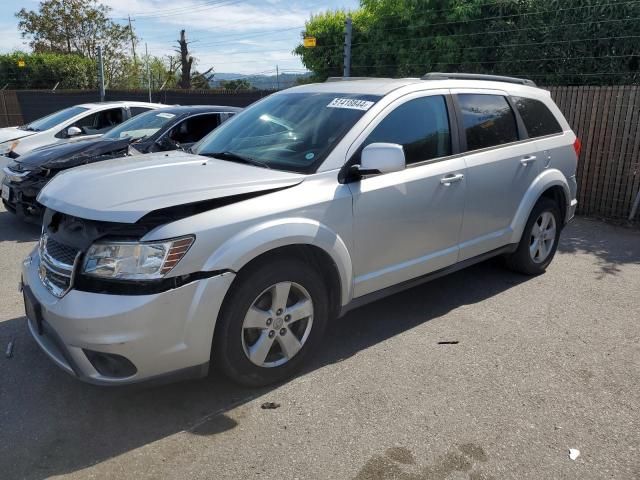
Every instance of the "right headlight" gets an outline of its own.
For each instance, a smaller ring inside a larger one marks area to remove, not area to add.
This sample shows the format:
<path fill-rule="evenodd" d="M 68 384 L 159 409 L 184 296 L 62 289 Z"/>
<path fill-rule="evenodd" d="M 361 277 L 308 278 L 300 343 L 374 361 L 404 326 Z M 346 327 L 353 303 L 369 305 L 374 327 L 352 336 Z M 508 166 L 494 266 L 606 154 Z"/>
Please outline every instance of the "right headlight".
<path fill-rule="evenodd" d="M 83 266 L 83 273 L 100 278 L 134 280 L 149 280 L 162 278 L 173 269 L 188 251 L 194 240 L 193 235 L 176 239 L 157 242 L 120 242 L 98 243 L 92 245 L 87 252 Z"/>

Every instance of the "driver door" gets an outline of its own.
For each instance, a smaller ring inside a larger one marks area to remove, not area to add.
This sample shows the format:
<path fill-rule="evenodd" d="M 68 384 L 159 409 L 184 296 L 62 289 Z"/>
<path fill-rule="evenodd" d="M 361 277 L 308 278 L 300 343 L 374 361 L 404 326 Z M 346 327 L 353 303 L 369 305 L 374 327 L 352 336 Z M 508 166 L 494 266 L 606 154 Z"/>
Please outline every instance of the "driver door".
<path fill-rule="evenodd" d="M 354 228 L 354 266 L 355 274 L 354 297 L 364 295 L 440 269 L 456 263 L 459 249 L 458 244 L 463 215 L 466 184 L 464 179 L 465 167 L 464 159 L 457 154 L 456 122 L 450 121 L 448 92 L 442 91 L 437 94 L 414 94 L 389 107 L 382 115 L 386 115 L 377 125 L 369 127 L 366 137 L 355 154 L 356 159 L 363 147 L 374 142 L 396 143 L 403 146 L 407 164 L 403 171 L 371 176 L 349 184 L 353 196 Z"/>

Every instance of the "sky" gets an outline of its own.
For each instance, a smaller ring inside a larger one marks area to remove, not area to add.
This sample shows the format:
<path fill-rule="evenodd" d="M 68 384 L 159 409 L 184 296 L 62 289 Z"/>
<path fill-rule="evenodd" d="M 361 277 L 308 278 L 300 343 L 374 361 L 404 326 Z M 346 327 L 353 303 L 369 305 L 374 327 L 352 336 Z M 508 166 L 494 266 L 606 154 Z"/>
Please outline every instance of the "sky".
<path fill-rule="evenodd" d="M 160 56 L 172 53 L 181 29 L 186 30 L 191 52 L 198 62 L 197 69 L 203 71 L 212 66 L 216 72 L 247 74 L 263 73 L 272 74 L 277 64 L 280 71 L 303 72 L 303 67 L 298 57 L 290 53 L 299 42 L 304 23 L 312 14 L 335 9 L 354 9 L 358 7 L 358 0 L 103 0 L 102 3 L 112 8 L 111 15 L 115 21 L 125 24 L 130 14 L 134 29 L 140 40 L 136 53 L 142 53 L 146 41 L 150 54 Z M 40 0 L 0 0 L 0 53 L 17 49 L 28 50 L 28 45 L 21 39 L 14 14 L 23 7 L 32 10 L 37 9 Z"/>

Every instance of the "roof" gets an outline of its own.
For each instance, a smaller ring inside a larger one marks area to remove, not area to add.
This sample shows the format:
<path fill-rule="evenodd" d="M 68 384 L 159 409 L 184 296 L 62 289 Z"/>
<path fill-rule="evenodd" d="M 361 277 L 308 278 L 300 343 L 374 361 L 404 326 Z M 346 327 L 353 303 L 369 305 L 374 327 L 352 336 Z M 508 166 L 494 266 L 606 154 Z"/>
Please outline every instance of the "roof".
<path fill-rule="evenodd" d="M 230 106 L 210 105 L 177 105 L 175 106 L 167 106 L 159 109 L 159 111 L 172 113 L 178 115 L 200 113 L 227 112 L 238 112 L 242 110 L 242 108 Z"/>
<path fill-rule="evenodd" d="M 375 95 L 385 95 L 401 87 L 412 84 L 424 82 L 417 78 L 392 79 L 388 78 L 369 78 L 367 79 L 335 81 L 321 83 L 307 84 L 287 89 L 286 92 L 315 92 L 338 93 L 368 94 Z"/>
<path fill-rule="evenodd" d="M 81 107 L 92 108 L 115 106 L 121 105 L 132 106 L 149 107 L 156 108 L 160 108 L 164 105 L 158 103 L 154 103 L 134 101 L 122 100 L 124 101 L 116 101 L 94 102 L 90 102 L 77 105 Z"/>
<path fill-rule="evenodd" d="M 543 96 L 549 93 L 537 87 L 506 82 L 489 80 L 463 79 L 433 79 L 407 78 L 400 79 L 380 78 L 368 78 L 366 79 L 344 79 L 334 80 L 323 83 L 306 84 L 288 89 L 282 92 L 317 92 L 374 95 L 384 96 L 403 87 L 408 87 L 408 90 L 442 89 L 455 88 L 498 90 L 513 92 L 528 92 L 534 96 Z"/>

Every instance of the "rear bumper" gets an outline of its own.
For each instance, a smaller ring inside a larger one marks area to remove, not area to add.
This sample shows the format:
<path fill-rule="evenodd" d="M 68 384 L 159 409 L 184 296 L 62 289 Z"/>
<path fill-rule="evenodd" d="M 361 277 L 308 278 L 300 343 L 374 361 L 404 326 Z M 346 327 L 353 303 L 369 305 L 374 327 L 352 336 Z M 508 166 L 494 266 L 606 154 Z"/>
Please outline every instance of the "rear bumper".
<path fill-rule="evenodd" d="M 568 179 L 569 191 L 571 200 L 570 200 L 565 216 L 565 223 L 567 223 L 574 218 L 578 203 L 577 198 L 577 190 L 578 188 L 577 183 L 577 179 L 575 174 Z"/>
<path fill-rule="evenodd" d="M 38 276 L 39 256 L 35 250 L 23 266 L 23 288 L 28 289 L 39 305 L 41 322 L 40 330 L 36 318 L 27 318 L 30 332 L 39 346 L 52 361 L 66 372 L 90 383 L 102 385 L 118 385 L 181 378 L 192 378 L 206 375 L 216 318 L 223 299 L 234 277 L 233 272 L 192 282 L 172 290 L 152 295 L 115 295 L 91 293 L 71 290 L 62 298 L 54 297 L 42 284 Z M 135 373 L 126 377 L 101 374 L 86 351 L 123 357 L 135 366 Z"/>

